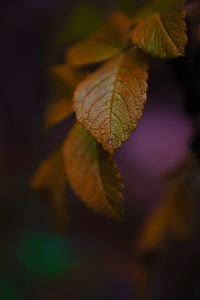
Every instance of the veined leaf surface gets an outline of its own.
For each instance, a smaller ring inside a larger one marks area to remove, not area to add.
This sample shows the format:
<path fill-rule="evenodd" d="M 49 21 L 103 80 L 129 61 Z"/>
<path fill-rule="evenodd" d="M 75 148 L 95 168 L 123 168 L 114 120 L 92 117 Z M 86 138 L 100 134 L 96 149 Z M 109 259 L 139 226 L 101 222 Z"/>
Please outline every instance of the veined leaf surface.
<path fill-rule="evenodd" d="M 136 129 L 138 122 L 142 115 L 142 113 L 146 99 L 148 72 L 147 74 L 148 66 L 146 58 L 137 48 L 126 53 L 122 53 L 106 63 L 102 67 L 92 74 L 77 87 L 74 96 L 74 109 L 75 109 L 78 121 L 83 124 L 85 128 L 89 130 L 96 139 L 99 142 L 103 145 L 104 149 L 113 154 L 116 149 L 120 148 L 121 144 L 129 138 L 132 131 Z"/>
<path fill-rule="evenodd" d="M 186 25 L 184 21 L 185 14 L 184 10 L 183 1 L 177 1 L 169 1 L 169 3 L 165 5 L 162 5 L 161 1 L 156 1 L 154 5 L 150 6 L 150 8 L 143 11 L 134 18 L 137 20 L 137 26 L 132 30 L 131 35 L 132 43 L 140 48 L 147 53 L 153 56 L 163 58 L 173 58 L 185 55 L 185 48 L 187 41 L 186 29 Z"/>
<path fill-rule="evenodd" d="M 123 215 L 123 206 L 122 183 L 121 177 L 117 169 L 117 167 L 111 155 L 103 150 L 97 143 L 90 133 L 85 130 L 80 124 L 76 124 L 72 129 L 64 144 L 63 150 L 65 170 L 68 180 L 75 192 L 87 206 L 100 213 L 114 219 L 121 220 Z"/>

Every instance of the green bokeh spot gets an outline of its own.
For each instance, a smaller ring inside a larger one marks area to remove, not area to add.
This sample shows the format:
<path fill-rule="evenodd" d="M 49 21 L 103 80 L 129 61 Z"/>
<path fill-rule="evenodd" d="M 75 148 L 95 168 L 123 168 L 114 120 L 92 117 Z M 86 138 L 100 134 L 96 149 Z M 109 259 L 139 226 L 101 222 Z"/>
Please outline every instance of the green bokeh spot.
<path fill-rule="evenodd" d="M 0 277 L 0 299 L 3 300 L 18 300 L 19 298 L 17 294 L 16 288 L 8 281 Z"/>
<path fill-rule="evenodd" d="M 44 277 L 56 277 L 61 275 L 72 270 L 75 265 L 75 260 L 70 242 L 63 239 L 58 236 L 54 235 L 42 234 L 35 234 L 27 237 L 19 243 L 18 252 L 18 257 L 19 261 L 26 271 L 33 274 Z"/>
<path fill-rule="evenodd" d="M 93 4 L 93 5 L 85 3 L 79 3 L 81 4 L 75 6 L 71 11 L 67 17 L 67 19 L 66 23 L 62 25 L 61 35 L 60 33 L 56 42 L 60 44 L 65 43 L 72 39 L 82 38 L 86 38 L 97 30 L 98 30 L 101 25 L 102 25 L 103 19 L 103 14 L 100 12 L 98 7 Z"/>

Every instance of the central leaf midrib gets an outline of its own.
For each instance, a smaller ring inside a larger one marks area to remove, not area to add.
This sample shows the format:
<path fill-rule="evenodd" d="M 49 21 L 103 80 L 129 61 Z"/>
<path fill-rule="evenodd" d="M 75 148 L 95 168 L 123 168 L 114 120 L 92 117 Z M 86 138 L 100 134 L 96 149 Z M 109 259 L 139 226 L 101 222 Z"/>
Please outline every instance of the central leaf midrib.
<path fill-rule="evenodd" d="M 168 32 L 164 25 L 164 21 L 163 21 L 160 13 L 158 13 L 157 16 L 160 24 L 163 29 L 164 32 L 167 36 L 170 41 L 175 47 L 178 51 L 180 54 L 180 50 L 179 48 L 174 41 L 171 36 Z"/>
<path fill-rule="evenodd" d="M 113 106 L 115 99 L 115 88 L 120 70 L 121 65 L 125 57 L 125 54 L 122 54 L 117 67 L 116 68 L 116 74 L 115 79 L 113 83 L 112 98 L 111 96 L 110 105 L 110 116 L 109 114 L 110 122 L 110 129 L 109 133 L 111 140 L 112 138 L 112 118 L 113 110 Z M 113 144 L 112 147 L 113 149 Z"/>

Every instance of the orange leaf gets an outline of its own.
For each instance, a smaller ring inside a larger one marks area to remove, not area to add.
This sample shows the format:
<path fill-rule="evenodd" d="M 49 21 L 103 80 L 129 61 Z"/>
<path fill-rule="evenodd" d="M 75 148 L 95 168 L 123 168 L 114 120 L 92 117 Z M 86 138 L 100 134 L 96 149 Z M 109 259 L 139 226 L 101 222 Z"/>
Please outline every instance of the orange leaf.
<path fill-rule="evenodd" d="M 128 45 L 129 35 L 129 31 L 132 23 L 130 19 L 120 12 L 115 12 L 109 19 L 105 25 L 96 33 L 89 39 L 76 44 L 70 48 L 67 52 L 66 57 L 70 64 L 76 67 L 81 67 L 87 65 L 99 63 L 104 61 L 110 58 L 119 53 Z"/>
<path fill-rule="evenodd" d="M 69 182 L 76 193 L 87 206 L 100 213 L 114 219 L 121 220 L 123 215 L 123 206 L 122 183 L 121 178 L 113 159 L 107 152 L 103 151 L 91 135 L 90 133 L 83 129 L 81 125 L 76 124 L 71 131 L 64 144 L 63 151 L 64 157 L 65 171 Z"/>
<path fill-rule="evenodd" d="M 99 69 L 83 81 L 77 88 L 74 95 L 74 107 L 78 121 L 83 124 L 85 128 L 89 130 L 96 139 L 103 145 L 104 149 L 113 154 L 116 149 L 120 148 L 121 144 L 129 138 L 132 131 L 136 129 L 138 122 L 142 115 L 142 113 L 146 99 L 147 83 L 148 74 L 147 72 L 148 66 L 146 58 L 141 52 L 135 49 L 123 54 L 122 53 L 106 63 Z"/>
<path fill-rule="evenodd" d="M 132 31 L 131 34 L 132 43 L 147 53 L 153 56 L 163 58 L 173 58 L 185 55 L 185 48 L 187 41 L 186 29 L 186 25 L 184 21 L 185 14 L 183 5 L 183 1 L 177 0 L 166 4 L 162 6 L 161 2 L 159 0 L 159 5 L 152 6 L 148 11 L 148 9 L 144 10 L 140 17 L 138 16 L 137 24 Z"/>
<path fill-rule="evenodd" d="M 47 109 L 45 121 L 45 128 L 48 129 L 66 119 L 73 111 L 72 98 L 74 89 L 79 82 L 84 79 L 88 72 L 79 70 L 74 70 L 71 66 L 64 64 L 60 64 L 62 65 L 57 65 L 51 69 L 51 73 L 53 76 L 52 85 L 53 89 L 52 93 L 53 95 L 52 99 L 49 104 Z"/>
<path fill-rule="evenodd" d="M 47 110 L 45 123 L 45 127 L 48 129 L 57 124 L 63 121 L 72 114 L 73 110 L 73 108 L 72 101 L 67 99 L 60 99 L 56 101 L 55 101 L 49 105 Z"/>
<path fill-rule="evenodd" d="M 54 77 L 59 79 L 63 81 L 66 85 L 67 87 L 72 89 L 72 90 L 76 87 L 78 83 L 84 79 L 88 74 L 88 72 L 74 69 L 70 66 L 66 64 L 59 64 L 61 65 L 57 65 L 51 68 L 51 72 Z"/>
<path fill-rule="evenodd" d="M 81 67 L 87 65 L 99 63 L 106 60 L 122 51 L 120 50 L 122 49 L 105 44 L 99 42 L 94 40 L 87 40 L 76 44 L 72 47 L 71 47 L 67 53 L 67 59 L 73 66 L 77 67 Z"/>

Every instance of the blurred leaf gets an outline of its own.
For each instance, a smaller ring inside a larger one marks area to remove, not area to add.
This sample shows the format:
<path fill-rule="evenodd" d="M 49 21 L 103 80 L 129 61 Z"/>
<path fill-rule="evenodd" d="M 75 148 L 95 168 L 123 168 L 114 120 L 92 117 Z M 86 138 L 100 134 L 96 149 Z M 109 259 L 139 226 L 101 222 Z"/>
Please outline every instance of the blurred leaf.
<path fill-rule="evenodd" d="M 72 114 L 73 110 L 73 107 L 72 100 L 64 99 L 60 99 L 50 104 L 48 107 L 46 115 L 45 126 L 48 129 L 57 124 L 63 121 Z"/>
<path fill-rule="evenodd" d="M 52 217 L 53 222 L 57 231 L 62 233 L 66 232 L 68 226 L 68 222 L 67 199 L 66 190 L 65 175 L 62 156 L 60 149 L 50 157 L 41 163 L 39 167 L 32 180 L 31 185 L 32 189 L 39 193 L 48 205 L 50 214 Z"/>
<path fill-rule="evenodd" d="M 145 56 L 137 50 L 132 50 L 128 52 L 117 56 L 103 65 L 102 67 L 92 74 L 77 87 L 74 96 L 74 107 L 78 121 L 83 124 L 85 128 L 89 130 L 98 142 L 102 143 L 104 149 L 113 154 L 116 149 L 120 148 L 121 144 L 129 138 L 132 131 L 136 129 L 138 122 L 142 115 L 142 113 L 146 99 L 147 84 L 148 72 L 147 74 L 148 65 Z"/>
<path fill-rule="evenodd" d="M 106 60 L 122 51 L 120 50 L 122 49 L 105 44 L 95 41 L 91 40 L 87 40 L 76 44 L 69 49 L 67 53 L 67 59 L 73 66 L 77 67 L 81 67 L 87 65 L 99 63 Z"/>
<path fill-rule="evenodd" d="M 49 129 L 53 126 L 63 121 L 73 113 L 73 104 L 72 102 L 73 92 L 78 83 L 84 79 L 89 73 L 86 71 L 73 69 L 72 67 L 66 64 L 61 64 L 55 66 L 51 68 L 52 82 L 53 89 L 52 94 L 52 98 L 48 105 L 45 120 L 45 128 Z"/>
<path fill-rule="evenodd" d="M 147 221 L 141 236 L 139 246 L 140 251 L 146 253 L 150 251 L 155 251 L 163 246 L 168 236 L 172 236 L 178 239 L 187 239 L 192 237 L 194 233 L 196 224 L 195 215 L 195 194 L 196 194 L 192 185 L 197 174 L 199 174 L 199 169 L 198 162 L 194 158 L 190 157 L 175 169 L 168 174 L 166 181 L 166 189 L 160 204 L 155 209 L 150 217 Z"/>
<path fill-rule="evenodd" d="M 90 37 L 90 39 L 77 43 L 68 50 L 66 55 L 67 59 L 70 63 L 76 67 L 81 67 L 85 65 L 94 64 L 99 63 L 108 59 L 122 51 L 126 47 L 128 43 L 128 35 L 130 28 L 131 24 L 131 20 L 128 19 L 123 13 L 119 12 L 114 12 L 102 28 L 97 32 Z"/>
<path fill-rule="evenodd" d="M 129 40 L 129 32 L 132 24 L 132 20 L 129 19 L 126 15 L 121 12 L 115 11 L 110 17 L 100 30 L 93 35 L 93 39 L 94 39 L 99 42 L 114 46 L 115 47 L 123 49 L 126 48 Z"/>
<path fill-rule="evenodd" d="M 68 88 L 72 89 L 72 90 L 76 87 L 78 83 L 84 79 L 88 74 L 88 72 L 86 71 L 74 69 L 74 68 L 67 64 L 59 64 L 61 65 L 57 65 L 51 68 L 51 73 L 54 77 L 56 80 L 56 78 L 64 82 Z"/>
<path fill-rule="evenodd" d="M 90 133 L 85 130 L 78 124 L 76 124 L 71 131 L 64 144 L 63 151 L 64 157 L 65 171 L 69 182 L 76 193 L 87 206 L 100 213 L 117 220 L 121 220 L 123 215 L 123 206 L 122 183 L 120 175 L 113 159 L 109 154 L 103 151 L 90 134 Z"/>
<path fill-rule="evenodd" d="M 187 41 L 186 29 L 186 25 L 184 21 L 185 14 L 183 5 L 183 1 L 177 0 L 175 1 L 154 1 L 152 5 L 148 8 L 141 11 L 141 12 L 137 17 L 137 24 L 132 31 L 131 34 L 132 43 L 137 46 L 143 50 L 147 53 L 153 56 L 163 58 L 173 58 L 185 55 L 185 48 Z"/>

